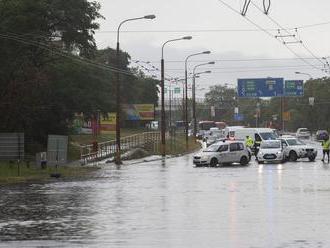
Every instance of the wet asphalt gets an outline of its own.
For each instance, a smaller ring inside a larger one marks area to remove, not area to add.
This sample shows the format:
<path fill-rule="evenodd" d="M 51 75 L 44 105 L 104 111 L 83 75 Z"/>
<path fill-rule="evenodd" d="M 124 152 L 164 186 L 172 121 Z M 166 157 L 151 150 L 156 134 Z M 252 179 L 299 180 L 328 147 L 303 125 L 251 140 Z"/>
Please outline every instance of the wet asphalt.
<path fill-rule="evenodd" d="M 87 181 L 62 181 L 43 184 L 30 184 L 10 186 L 1 186 L 0 191 L 0 247 L 191 247 L 242 247 L 261 248 L 320 247 L 330 247 L 330 165 L 321 161 L 320 151 L 315 163 L 304 160 L 279 164 L 270 164 L 258 165 L 253 159 L 247 167 L 237 165 L 215 168 L 195 168 L 192 163 L 192 155 L 157 161 L 127 164 L 119 169 L 112 165 L 105 166 Z"/>

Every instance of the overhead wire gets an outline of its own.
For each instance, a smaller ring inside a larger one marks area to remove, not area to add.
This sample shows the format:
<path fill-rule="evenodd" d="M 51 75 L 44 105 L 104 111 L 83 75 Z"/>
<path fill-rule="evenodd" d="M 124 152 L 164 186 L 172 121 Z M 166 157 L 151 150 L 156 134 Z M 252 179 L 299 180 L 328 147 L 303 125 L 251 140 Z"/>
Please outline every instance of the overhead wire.
<path fill-rule="evenodd" d="M 123 33 L 187 33 L 193 33 L 222 32 L 256 32 L 261 31 L 258 29 L 180 29 L 176 30 L 124 30 L 120 32 Z M 325 22 L 310 24 L 309 24 L 293 27 L 288 27 L 284 29 L 291 30 L 295 30 L 296 28 L 301 29 L 310 28 L 319 26 L 328 25 L 330 24 L 330 20 Z M 117 33 L 117 31 L 113 30 L 105 30 L 103 31 L 95 31 L 96 34 L 109 33 Z M 279 30 L 275 28 L 273 29 L 265 29 L 268 31 L 275 31 Z"/>
<path fill-rule="evenodd" d="M 290 32 L 285 28 L 277 21 L 272 17 L 269 15 L 267 15 L 267 18 L 271 20 L 273 23 L 279 27 L 279 30 L 281 30 L 285 31 L 288 35 L 294 35 L 292 36 L 296 41 L 297 43 L 301 44 L 310 55 L 315 58 L 319 60 L 322 64 L 322 65 L 324 64 L 322 60 L 317 57 L 306 45 L 302 40 L 297 38 L 295 35 Z M 262 12 L 261 8 L 256 4 L 252 1 L 252 5 L 256 7 L 260 12 Z M 295 29 L 296 33 L 298 33 L 298 28 Z M 284 45 L 286 45 L 285 43 Z"/>
<path fill-rule="evenodd" d="M 43 50 L 45 50 L 62 57 L 70 59 L 70 60 L 78 62 L 83 63 L 96 67 L 96 68 L 108 70 L 114 72 L 131 76 L 136 76 L 130 72 L 120 69 L 107 65 L 101 64 L 91 60 L 73 55 L 62 50 L 57 49 L 53 47 L 48 44 L 45 44 L 38 41 L 34 41 L 30 39 L 26 39 L 16 35 L 12 34 L 6 34 L 0 33 L 0 38 L 11 40 L 28 45 L 34 46 L 39 48 Z"/>
<path fill-rule="evenodd" d="M 273 39 L 275 38 L 275 40 L 276 40 L 282 44 L 284 43 L 274 37 L 274 35 L 258 24 L 256 23 L 246 16 L 243 16 L 246 20 L 252 24 L 265 33 Z M 315 69 L 319 69 L 318 68 L 314 66 L 314 65 L 310 63 L 302 57 L 296 52 L 288 46 L 285 44 L 283 45 L 293 54 L 298 58 Z M 224 1 L 222 0 L 217 0 L 220 2 L 228 8 L 232 10 L 234 12 L 238 14 L 240 14 L 237 10 L 230 5 Z"/>

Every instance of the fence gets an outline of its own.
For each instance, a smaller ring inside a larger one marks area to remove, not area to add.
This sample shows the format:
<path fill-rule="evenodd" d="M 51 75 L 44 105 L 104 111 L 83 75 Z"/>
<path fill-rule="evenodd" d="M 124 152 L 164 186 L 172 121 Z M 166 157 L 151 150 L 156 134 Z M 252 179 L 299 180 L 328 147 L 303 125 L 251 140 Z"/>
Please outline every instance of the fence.
<path fill-rule="evenodd" d="M 125 137 L 121 139 L 121 152 L 125 152 L 135 148 L 142 148 L 148 151 L 153 152 L 160 152 L 160 132 L 147 132 L 143 133 Z M 108 158 L 114 156 L 116 153 L 116 140 L 111 140 L 113 141 L 108 141 L 96 144 L 80 145 L 81 160 L 82 164 L 84 164 L 102 159 Z"/>

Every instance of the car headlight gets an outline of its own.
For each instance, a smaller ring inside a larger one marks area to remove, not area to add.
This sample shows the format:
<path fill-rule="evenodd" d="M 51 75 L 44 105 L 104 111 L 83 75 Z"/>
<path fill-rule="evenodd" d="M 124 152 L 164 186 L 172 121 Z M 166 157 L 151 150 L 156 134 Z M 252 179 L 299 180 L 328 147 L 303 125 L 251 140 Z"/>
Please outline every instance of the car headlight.
<path fill-rule="evenodd" d="M 260 156 L 264 155 L 263 152 L 259 152 L 258 155 L 262 155 Z"/>
<path fill-rule="evenodd" d="M 283 152 L 279 151 L 278 150 L 277 155 L 279 155 Z"/>

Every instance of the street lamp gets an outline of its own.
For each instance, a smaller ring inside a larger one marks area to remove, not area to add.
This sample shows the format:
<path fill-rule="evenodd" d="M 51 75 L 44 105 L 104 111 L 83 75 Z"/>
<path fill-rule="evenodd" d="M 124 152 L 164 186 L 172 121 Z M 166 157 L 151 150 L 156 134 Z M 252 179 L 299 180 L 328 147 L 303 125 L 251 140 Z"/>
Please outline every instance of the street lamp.
<path fill-rule="evenodd" d="M 162 156 L 166 156 L 165 141 L 165 96 L 164 75 L 165 74 L 164 69 L 164 49 L 165 45 L 171 42 L 173 42 L 181 40 L 191 40 L 192 38 L 192 36 L 184 36 L 184 37 L 176 39 L 172 39 L 167 41 L 163 43 L 162 47 L 161 62 L 161 152 Z"/>
<path fill-rule="evenodd" d="M 187 65 L 188 59 L 194 56 L 205 54 L 209 54 L 212 52 L 208 51 L 205 51 L 203 52 L 192 54 L 186 57 L 185 62 L 185 127 L 186 145 L 186 150 L 188 150 L 188 128 L 189 130 L 188 121 L 188 89 L 187 76 L 188 78 Z"/>
<path fill-rule="evenodd" d="M 117 70 L 115 80 L 116 78 L 116 154 L 115 163 L 118 165 L 122 164 L 121 159 L 121 151 L 120 130 L 121 110 L 121 92 L 120 81 L 120 77 L 119 70 L 118 72 Z M 156 16 L 154 15 L 146 15 L 146 16 L 135 18 L 126 19 L 119 24 L 117 31 L 117 38 L 116 59 L 116 63 L 118 70 L 120 66 L 120 46 L 119 39 L 120 29 L 123 24 L 127 22 L 132 21 L 143 19 L 151 19 L 149 20 L 156 18 Z"/>
<path fill-rule="evenodd" d="M 199 67 L 206 65 L 213 65 L 216 63 L 213 61 L 210 62 L 201 64 L 195 66 L 193 70 L 193 82 L 192 89 L 193 107 L 193 134 L 195 139 L 197 132 L 197 128 L 196 109 L 196 90 L 195 81 L 196 75 L 198 75 L 201 73 L 196 74 L 196 69 Z M 211 71 L 206 71 L 208 72 L 203 72 L 206 73 L 211 73 Z"/>

